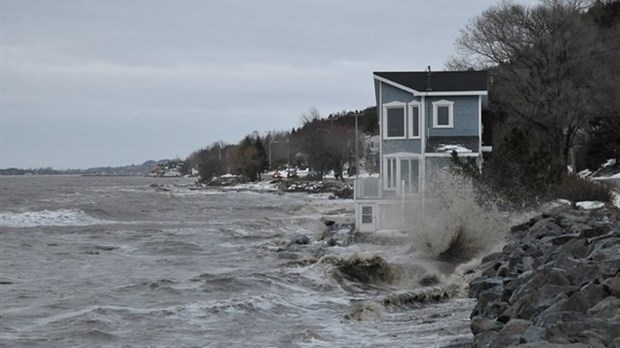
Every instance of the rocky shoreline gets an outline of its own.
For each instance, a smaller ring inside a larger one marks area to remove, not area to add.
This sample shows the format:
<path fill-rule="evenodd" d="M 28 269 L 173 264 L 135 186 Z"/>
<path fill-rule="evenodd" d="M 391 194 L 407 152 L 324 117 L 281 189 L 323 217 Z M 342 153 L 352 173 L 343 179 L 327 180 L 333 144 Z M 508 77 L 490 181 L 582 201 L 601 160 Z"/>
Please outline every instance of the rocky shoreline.
<path fill-rule="evenodd" d="M 332 198 L 347 199 L 353 199 L 353 186 L 351 182 L 339 181 L 306 180 L 298 179 L 277 179 L 267 180 L 256 183 L 242 183 L 238 177 L 217 177 L 205 183 L 196 183 L 197 188 L 205 187 L 216 188 L 231 191 L 244 191 L 248 190 L 252 191 L 295 192 L 303 192 L 313 194 L 328 193 Z"/>
<path fill-rule="evenodd" d="M 546 209 L 541 214 L 511 229 L 513 239 L 502 251 L 483 257 L 479 276 L 470 282 L 469 296 L 477 299 L 477 304 L 471 315 L 471 329 L 474 336 L 473 347 L 505 347 L 512 346 L 535 347 L 620 347 L 620 215 L 615 207 L 598 207 L 588 210 L 566 202 Z"/>

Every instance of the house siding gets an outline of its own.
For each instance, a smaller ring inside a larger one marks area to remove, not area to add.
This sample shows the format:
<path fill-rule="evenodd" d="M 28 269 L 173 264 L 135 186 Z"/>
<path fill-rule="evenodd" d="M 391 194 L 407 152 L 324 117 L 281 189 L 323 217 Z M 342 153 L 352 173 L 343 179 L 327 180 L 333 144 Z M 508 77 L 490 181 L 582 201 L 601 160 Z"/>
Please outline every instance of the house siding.
<path fill-rule="evenodd" d="M 479 113 L 478 115 L 479 105 L 478 96 L 449 96 L 443 97 L 439 96 L 437 97 L 427 97 L 425 108 L 427 131 L 427 136 L 431 137 L 436 136 L 479 136 Z M 446 100 L 454 102 L 454 128 L 433 128 L 433 101 Z"/>
<path fill-rule="evenodd" d="M 403 152 L 421 154 L 421 139 L 406 139 L 404 140 L 383 140 L 383 156 L 395 153 Z"/>
<path fill-rule="evenodd" d="M 390 85 L 381 82 L 382 93 L 381 91 L 381 104 L 384 104 L 392 102 L 401 102 L 406 103 L 411 102 L 414 98 L 412 94 L 408 92 L 402 90 Z"/>

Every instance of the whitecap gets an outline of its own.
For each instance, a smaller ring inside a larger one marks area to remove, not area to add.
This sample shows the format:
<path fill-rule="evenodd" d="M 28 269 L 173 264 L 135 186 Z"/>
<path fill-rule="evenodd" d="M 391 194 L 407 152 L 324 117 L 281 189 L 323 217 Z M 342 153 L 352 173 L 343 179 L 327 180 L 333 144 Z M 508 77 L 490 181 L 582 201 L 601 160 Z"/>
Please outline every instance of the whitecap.
<path fill-rule="evenodd" d="M 61 209 L 57 210 L 51 210 L 33 211 L 18 213 L 8 212 L 0 213 L 0 226 L 7 227 L 28 227 L 51 226 L 86 226 L 107 223 L 107 221 L 95 218 L 90 216 L 80 209 Z"/>

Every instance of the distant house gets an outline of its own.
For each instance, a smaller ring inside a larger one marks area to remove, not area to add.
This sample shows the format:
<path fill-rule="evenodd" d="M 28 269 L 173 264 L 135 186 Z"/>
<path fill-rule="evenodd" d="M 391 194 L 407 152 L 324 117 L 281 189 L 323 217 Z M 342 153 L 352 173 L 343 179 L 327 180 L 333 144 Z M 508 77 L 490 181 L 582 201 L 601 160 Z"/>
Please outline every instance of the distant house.
<path fill-rule="evenodd" d="M 483 125 L 486 121 L 488 74 L 484 71 L 428 72 L 374 72 L 374 81 L 380 131 L 379 153 L 380 159 L 380 178 L 360 178 L 355 183 L 356 225 L 358 230 L 365 232 L 387 229 L 403 229 L 403 223 L 390 207 L 400 204 L 406 199 L 423 195 L 426 184 L 437 170 L 448 165 L 453 150 L 463 157 L 474 157 L 480 166 L 482 162 L 482 153 L 491 151 L 488 134 L 485 134 Z"/>

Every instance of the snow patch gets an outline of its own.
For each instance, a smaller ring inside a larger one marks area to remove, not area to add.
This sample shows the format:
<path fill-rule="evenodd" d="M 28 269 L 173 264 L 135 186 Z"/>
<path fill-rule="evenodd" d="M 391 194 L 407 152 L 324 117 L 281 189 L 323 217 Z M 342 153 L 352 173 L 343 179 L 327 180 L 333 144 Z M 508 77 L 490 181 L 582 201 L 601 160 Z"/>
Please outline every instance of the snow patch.
<path fill-rule="evenodd" d="M 436 152 L 450 152 L 455 151 L 458 153 L 469 153 L 473 152 L 472 150 L 465 147 L 461 145 L 441 144 L 437 147 Z"/>
<path fill-rule="evenodd" d="M 577 177 L 578 176 L 581 178 L 586 178 L 590 176 L 593 172 L 589 169 L 585 169 L 577 173 Z"/>
<path fill-rule="evenodd" d="M 613 205 L 619 209 L 620 209 L 620 195 L 619 193 L 614 191 L 615 192 L 612 192 L 613 197 L 612 201 Z"/>
<path fill-rule="evenodd" d="M 588 210 L 594 210 L 599 209 L 605 206 L 605 202 L 595 201 L 584 201 L 580 202 L 577 202 L 576 205 L 579 209 Z"/>
<path fill-rule="evenodd" d="M 610 159 L 609 159 L 605 162 L 607 163 L 602 164 L 601 167 L 604 168 L 615 165 L 616 163 L 616 159 L 614 158 Z"/>

